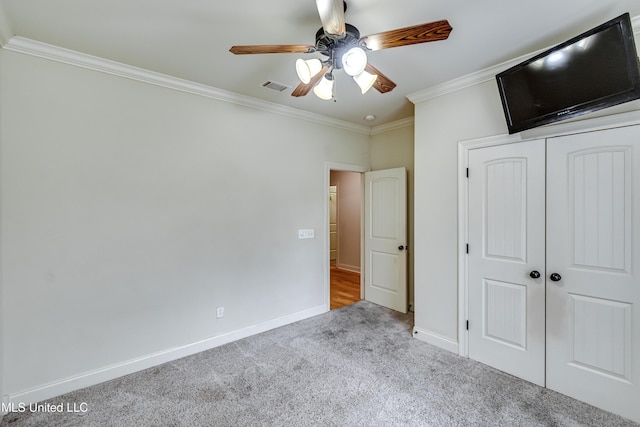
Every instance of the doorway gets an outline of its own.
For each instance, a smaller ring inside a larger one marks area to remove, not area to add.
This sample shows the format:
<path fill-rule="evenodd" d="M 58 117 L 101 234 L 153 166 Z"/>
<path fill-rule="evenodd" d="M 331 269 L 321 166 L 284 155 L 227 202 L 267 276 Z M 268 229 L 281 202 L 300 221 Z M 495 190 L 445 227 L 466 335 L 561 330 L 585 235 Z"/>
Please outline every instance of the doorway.
<path fill-rule="evenodd" d="M 330 250 L 330 197 L 331 175 L 340 172 L 356 173 L 358 185 L 354 185 L 351 191 L 342 192 L 339 183 L 335 183 L 337 196 L 337 234 L 341 236 L 337 245 L 336 266 L 341 269 L 354 271 L 359 273 L 360 298 L 406 314 L 408 308 L 407 293 L 407 242 L 406 209 L 407 203 L 406 168 L 402 167 L 371 172 L 361 166 L 327 163 L 325 165 L 325 222 L 324 226 L 325 248 L 323 255 L 325 270 L 325 292 L 326 310 L 330 310 L 331 289 L 330 282 L 331 273 Z M 359 221 L 348 230 L 353 233 L 348 239 L 344 239 L 342 219 L 342 196 L 348 196 L 351 203 L 359 202 Z M 358 249 L 351 252 L 349 257 L 345 257 L 339 241 L 346 241 Z"/>
<path fill-rule="evenodd" d="M 329 180 L 329 243 L 330 309 L 340 308 L 360 301 L 362 296 L 361 287 L 361 269 L 362 212 L 362 173 L 353 171 L 337 170 L 331 170 Z"/>

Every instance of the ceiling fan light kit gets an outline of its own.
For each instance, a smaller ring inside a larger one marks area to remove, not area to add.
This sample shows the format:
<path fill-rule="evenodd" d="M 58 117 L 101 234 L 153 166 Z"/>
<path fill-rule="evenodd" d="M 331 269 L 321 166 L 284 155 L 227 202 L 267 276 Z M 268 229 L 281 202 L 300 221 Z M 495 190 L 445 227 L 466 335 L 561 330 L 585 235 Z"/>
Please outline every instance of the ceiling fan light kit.
<path fill-rule="evenodd" d="M 378 77 L 377 75 L 371 74 L 366 71 L 364 71 L 359 74 L 353 77 L 354 81 L 357 83 L 361 90 L 362 94 L 364 94 L 373 86 L 376 81 Z"/>
<path fill-rule="evenodd" d="M 333 71 L 343 69 L 347 75 L 351 76 L 360 88 L 363 95 L 373 86 L 379 93 L 386 93 L 397 87 L 395 83 L 368 62 L 366 50 L 371 51 L 447 39 L 452 29 L 447 20 L 442 20 L 369 35 L 361 37 L 357 28 L 345 22 L 344 15 L 348 5 L 342 0 L 315 0 L 322 26 L 316 33 L 316 46 L 302 45 L 262 45 L 232 46 L 230 51 L 235 54 L 298 53 L 319 53 L 327 58 L 322 60 L 316 58 L 305 60 L 300 58 L 296 62 L 296 71 L 301 83 L 291 92 L 294 97 L 304 96 L 313 88 L 316 95 L 322 99 L 328 100 L 333 98 L 334 80 Z"/>
<path fill-rule="evenodd" d="M 318 84 L 314 88 L 314 93 L 320 98 L 324 100 L 329 100 L 333 98 L 334 79 L 332 73 L 326 73 L 322 78 Z"/>
<path fill-rule="evenodd" d="M 358 47 L 353 47 L 346 52 L 342 56 L 342 63 L 344 71 L 350 76 L 354 76 L 358 75 L 363 72 L 366 66 L 367 62 L 367 57 L 365 52 L 362 48 Z"/>
<path fill-rule="evenodd" d="M 311 78 L 321 71 L 322 67 L 322 63 L 319 59 L 315 58 L 306 60 L 300 58 L 296 62 L 296 71 L 299 78 L 304 84 L 308 84 L 311 80 Z"/>

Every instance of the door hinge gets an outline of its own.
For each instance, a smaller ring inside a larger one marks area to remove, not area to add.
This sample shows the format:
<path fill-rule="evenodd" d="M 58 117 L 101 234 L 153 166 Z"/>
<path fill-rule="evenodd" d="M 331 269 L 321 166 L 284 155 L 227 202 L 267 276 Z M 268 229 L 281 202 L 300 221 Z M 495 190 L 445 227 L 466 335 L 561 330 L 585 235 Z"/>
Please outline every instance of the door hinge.
<path fill-rule="evenodd" d="M 466 177 L 469 178 L 469 168 L 466 168 Z"/>
<path fill-rule="evenodd" d="M 466 247 L 466 253 L 469 254 L 469 245 L 467 242 Z"/>
<path fill-rule="evenodd" d="M 469 322 L 467 319 L 466 324 L 466 330 L 469 330 Z"/>

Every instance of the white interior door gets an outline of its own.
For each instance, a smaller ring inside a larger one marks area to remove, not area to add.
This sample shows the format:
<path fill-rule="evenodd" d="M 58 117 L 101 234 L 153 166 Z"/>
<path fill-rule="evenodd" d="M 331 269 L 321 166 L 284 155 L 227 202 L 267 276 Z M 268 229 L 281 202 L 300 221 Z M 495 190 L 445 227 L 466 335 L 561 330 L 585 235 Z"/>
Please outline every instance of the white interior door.
<path fill-rule="evenodd" d="M 403 313 L 407 313 L 407 242 L 406 229 L 407 207 L 406 182 L 406 168 L 402 168 L 374 171 L 365 173 L 365 293 L 365 300 L 396 310 Z"/>
<path fill-rule="evenodd" d="M 547 272 L 547 387 L 640 422 L 640 126 L 631 127 L 548 139 Z"/>
<path fill-rule="evenodd" d="M 545 254 L 544 250 L 545 208 L 545 140 L 534 141 L 470 150 L 469 155 L 469 234 L 468 281 L 469 357 L 496 368 L 543 386 L 545 382 Z"/>

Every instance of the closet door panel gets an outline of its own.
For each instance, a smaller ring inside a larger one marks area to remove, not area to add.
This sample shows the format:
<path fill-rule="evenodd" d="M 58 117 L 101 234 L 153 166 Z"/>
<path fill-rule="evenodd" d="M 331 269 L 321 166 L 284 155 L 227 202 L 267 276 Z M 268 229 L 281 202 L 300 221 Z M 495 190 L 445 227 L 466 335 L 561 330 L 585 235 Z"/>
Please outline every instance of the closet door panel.
<path fill-rule="evenodd" d="M 545 178 L 545 140 L 539 140 L 472 150 L 469 156 L 469 357 L 540 385 L 545 385 L 545 317 L 544 258 Z M 536 278 L 531 275 L 535 270 L 541 276 Z"/>
<path fill-rule="evenodd" d="M 640 126 L 623 128 L 552 138 L 547 143 L 547 387 L 640 422 L 640 272 Z"/>

